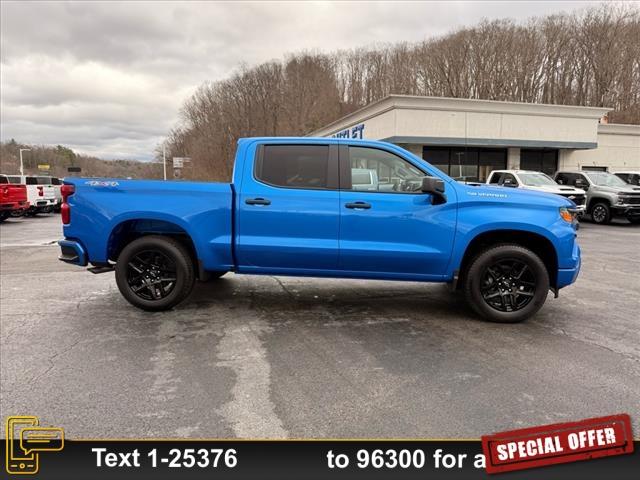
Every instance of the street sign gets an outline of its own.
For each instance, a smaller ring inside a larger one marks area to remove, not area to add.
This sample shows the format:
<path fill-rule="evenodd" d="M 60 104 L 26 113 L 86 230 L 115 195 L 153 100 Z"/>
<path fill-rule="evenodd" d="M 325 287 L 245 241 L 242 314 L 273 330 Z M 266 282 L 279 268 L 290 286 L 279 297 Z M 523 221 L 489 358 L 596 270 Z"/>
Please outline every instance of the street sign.
<path fill-rule="evenodd" d="M 50 169 L 50 165 L 48 164 L 38 164 L 38 168 L 39 170 L 48 171 Z"/>
<path fill-rule="evenodd" d="M 192 158 L 188 157 L 173 157 L 173 168 L 175 169 L 179 169 L 184 168 L 185 164 L 190 162 Z"/>

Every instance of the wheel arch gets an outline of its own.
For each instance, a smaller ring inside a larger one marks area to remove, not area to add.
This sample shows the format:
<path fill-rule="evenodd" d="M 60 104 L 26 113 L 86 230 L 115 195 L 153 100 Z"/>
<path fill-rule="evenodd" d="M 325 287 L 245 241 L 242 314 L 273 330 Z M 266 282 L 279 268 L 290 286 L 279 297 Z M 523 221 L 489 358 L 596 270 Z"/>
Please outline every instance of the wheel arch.
<path fill-rule="evenodd" d="M 168 236 L 177 240 L 186 247 L 190 254 L 197 272 L 200 270 L 198 251 L 191 235 L 184 224 L 183 226 L 179 220 L 166 219 L 151 217 L 137 217 L 135 218 L 130 218 L 119 221 L 111 230 L 108 238 L 107 247 L 107 259 L 111 261 L 117 262 L 118 257 L 125 246 L 138 238 L 148 235 L 159 235 Z"/>
<path fill-rule="evenodd" d="M 458 289 L 462 288 L 466 273 L 473 259 L 483 251 L 492 246 L 500 244 L 514 244 L 519 245 L 530 250 L 540 257 L 544 264 L 549 275 L 550 284 L 555 288 L 557 281 L 558 261 L 557 252 L 552 242 L 546 237 L 535 232 L 512 229 L 489 230 L 478 234 L 469 242 L 462 258 L 460 265 L 456 287 Z"/>
<path fill-rule="evenodd" d="M 604 203 L 611 207 L 612 203 L 610 199 L 606 197 L 594 197 L 590 199 L 589 200 L 587 206 L 587 212 L 590 213 L 594 205 L 598 203 Z"/>

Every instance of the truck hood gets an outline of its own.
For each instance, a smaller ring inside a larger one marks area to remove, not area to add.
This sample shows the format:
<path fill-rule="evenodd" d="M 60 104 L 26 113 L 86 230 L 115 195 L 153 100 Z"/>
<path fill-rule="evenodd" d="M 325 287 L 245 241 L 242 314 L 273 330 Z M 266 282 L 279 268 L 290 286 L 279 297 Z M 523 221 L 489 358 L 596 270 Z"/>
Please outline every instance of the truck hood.
<path fill-rule="evenodd" d="M 591 187 L 596 191 L 619 194 L 617 193 L 633 194 L 640 194 L 640 186 L 634 186 L 632 185 L 615 187 L 601 186 L 595 185 Z"/>
<path fill-rule="evenodd" d="M 569 207 L 575 205 L 571 201 L 555 193 L 548 193 L 540 191 L 519 188 L 492 186 L 487 184 L 472 184 L 474 185 L 458 184 L 462 190 L 461 200 L 471 200 L 501 203 L 516 203 L 528 205 L 534 205 L 554 207 Z"/>

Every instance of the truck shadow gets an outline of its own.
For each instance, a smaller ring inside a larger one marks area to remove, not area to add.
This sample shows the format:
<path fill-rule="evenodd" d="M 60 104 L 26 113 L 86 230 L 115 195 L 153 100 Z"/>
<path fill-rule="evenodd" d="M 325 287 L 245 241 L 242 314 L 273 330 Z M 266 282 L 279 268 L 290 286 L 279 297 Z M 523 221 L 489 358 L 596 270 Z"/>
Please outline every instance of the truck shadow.
<path fill-rule="evenodd" d="M 426 316 L 446 320 L 457 318 L 473 321 L 481 321 L 467 305 L 461 292 L 451 292 L 447 285 L 422 283 L 355 280 L 250 276 L 228 274 L 223 278 L 207 283 L 198 282 L 189 298 L 179 306 L 179 310 L 198 309 L 215 309 L 217 305 L 229 309 L 250 310 L 269 319 L 270 323 L 276 324 L 302 320 L 328 322 L 334 321 L 349 322 L 371 321 L 376 322 L 422 319 Z"/>

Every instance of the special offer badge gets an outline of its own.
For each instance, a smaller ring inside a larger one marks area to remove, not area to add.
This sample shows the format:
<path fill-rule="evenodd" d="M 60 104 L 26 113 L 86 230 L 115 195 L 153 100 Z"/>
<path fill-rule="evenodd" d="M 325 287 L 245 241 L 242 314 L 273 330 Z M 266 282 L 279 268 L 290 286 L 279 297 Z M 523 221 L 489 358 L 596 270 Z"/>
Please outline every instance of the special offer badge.
<path fill-rule="evenodd" d="M 576 422 L 572 422 L 515 430 L 482 437 L 482 446 L 486 461 L 486 472 L 497 473 L 608 456 L 632 453 L 634 449 L 630 418 L 626 413 L 612 416 L 588 419 Z"/>

